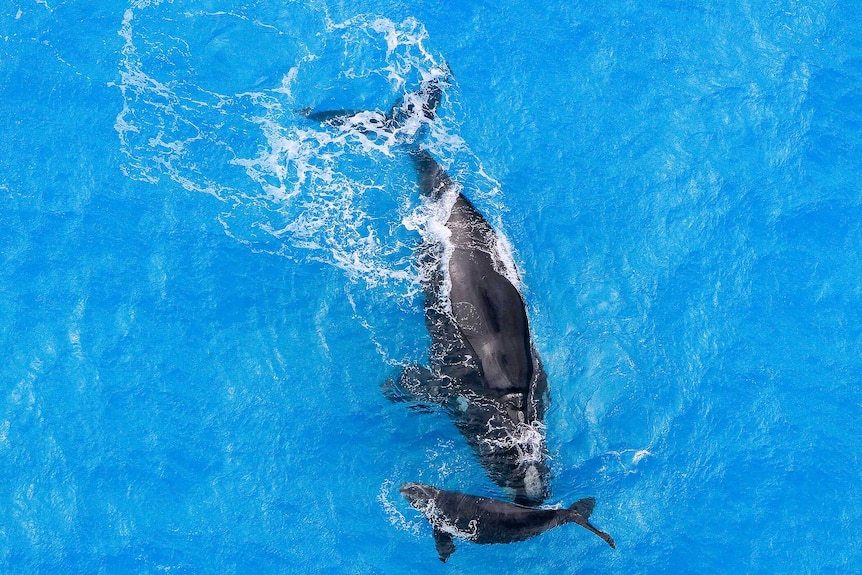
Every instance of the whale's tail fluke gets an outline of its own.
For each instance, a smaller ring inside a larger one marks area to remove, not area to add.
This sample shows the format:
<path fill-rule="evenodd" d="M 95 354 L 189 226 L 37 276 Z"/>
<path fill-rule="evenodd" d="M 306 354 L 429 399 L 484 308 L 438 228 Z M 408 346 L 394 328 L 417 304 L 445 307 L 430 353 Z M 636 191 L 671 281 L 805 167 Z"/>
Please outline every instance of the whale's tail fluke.
<path fill-rule="evenodd" d="M 347 118 L 355 116 L 364 110 L 328 110 L 315 112 L 313 107 L 308 107 L 295 111 L 299 114 L 311 120 L 321 123 L 329 123 L 335 125 L 340 125 Z"/>
<path fill-rule="evenodd" d="M 569 521 L 577 523 L 595 534 L 604 540 L 610 547 L 615 549 L 615 543 L 612 537 L 608 534 L 596 528 L 588 520 L 593 511 L 596 501 L 594 497 L 588 497 L 580 500 L 573 504 L 569 509 Z"/>
<path fill-rule="evenodd" d="M 384 129 L 393 131 L 402 127 L 412 120 L 429 122 L 435 118 L 437 109 L 443 97 L 443 89 L 450 82 L 451 72 L 448 65 L 444 64 L 427 72 L 419 89 L 405 94 L 397 100 L 387 113 L 351 109 L 315 111 L 312 107 L 296 110 L 299 114 L 311 120 L 337 127 L 355 128 L 365 132 L 373 130 Z"/>

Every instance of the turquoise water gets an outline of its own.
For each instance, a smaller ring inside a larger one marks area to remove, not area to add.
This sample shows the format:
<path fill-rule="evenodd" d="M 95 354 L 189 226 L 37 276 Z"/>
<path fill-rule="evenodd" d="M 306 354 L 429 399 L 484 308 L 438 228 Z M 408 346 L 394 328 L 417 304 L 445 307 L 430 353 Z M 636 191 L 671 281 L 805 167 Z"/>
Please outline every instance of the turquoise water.
<path fill-rule="evenodd" d="M 0 573 L 849 573 L 862 571 L 861 523 L 862 310 L 862 9 L 851 3 L 777 1 L 636 3 L 376 3 L 38 2 L 10 0 L 0 10 L 0 339 L 6 358 L 0 371 Z M 551 403 L 546 421 L 552 473 L 550 506 L 596 496 L 593 521 L 617 540 L 616 551 L 582 529 L 567 525 L 520 544 L 487 546 L 461 544 L 446 566 L 438 562 L 429 527 L 396 490 L 406 480 L 501 498 L 446 414 L 416 412 L 385 400 L 379 386 L 405 362 L 424 361 L 428 344 L 413 250 L 426 217 L 404 149 L 384 138 L 372 141 L 314 125 L 294 112 L 304 107 L 384 109 L 445 61 L 454 74 L 426 143 L 509 242 L 521 275 L 534 337 L 549 377 Z"/>

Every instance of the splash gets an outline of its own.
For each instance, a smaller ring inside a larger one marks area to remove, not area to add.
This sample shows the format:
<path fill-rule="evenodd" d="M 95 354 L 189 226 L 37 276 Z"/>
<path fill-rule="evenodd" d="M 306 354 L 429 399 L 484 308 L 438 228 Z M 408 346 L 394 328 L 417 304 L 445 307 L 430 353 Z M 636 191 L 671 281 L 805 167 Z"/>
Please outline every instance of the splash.
<path fill-rule="evenodd" d="M 530 467 L 543 463 L 546 457 L 545 438 L 545 425 L 539 421 L 535 421 L 528 423 L 521 422 L 513 425 L 494 425 L 494 419 L 490 419 L 487 424 L 487 433 L 478 438 L 482 449 L 492 453 L 502 451 L 512 452 L 517 454 L 515 461 L 519 466 Z"/>

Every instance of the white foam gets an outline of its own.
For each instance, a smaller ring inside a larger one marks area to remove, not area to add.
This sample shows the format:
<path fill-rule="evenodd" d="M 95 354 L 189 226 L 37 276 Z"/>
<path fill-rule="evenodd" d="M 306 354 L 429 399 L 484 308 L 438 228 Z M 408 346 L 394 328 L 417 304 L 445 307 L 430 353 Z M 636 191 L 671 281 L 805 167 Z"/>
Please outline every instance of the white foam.
<path fill-rule="evenodd" d="M 5 445 L 3 446 L 8 446 L 9 442 L 8 441 L 8 435 L 11 425 L 9 420 L 5 420 L 0 423 L 0 444 Z"/>
<path fill-rule="evenodd" d="M 541 500 L 545 494 L 544 483 L 543 477 L 535 465 L 529 464 L 525 470 L 524 483 L 524 490 L 528 498 L 535 500 Z"/>
<path fill-rule="evenodd" d="M 492 451 L 503 450 L 507 451 L 514 450 L 517 455 L 516 461 L 519 465 L 526 466 L 541 464 L 546 457 L 545 440 L 545 425 L 539 421 L 534 421 L 530 423 L 517 423 L 513 429 L 493 426 L 493 420 L 488 421 L 488 433 L 480 439 L 480 443 L 485 445 Z M 494 433 L 497 431 L 503 431 L 503 433 Z"/>
<path fill-rule="evenodd" d="M 643 458 L 654 455 L 647 449 L 642 449 L 640 450 L 636 450 L 632 458 L 633 465 L 637 465 Z"/>
<path fill-rule="evenodd" d="M 619 466 L 625 474 L 632 474 L 637 472 L 637 468 L 641 461 L 649 457 L 655 456 L 647 447 L 642 449 L 626 449 L 619 451 L 612 451 L 608 452 Z"/>

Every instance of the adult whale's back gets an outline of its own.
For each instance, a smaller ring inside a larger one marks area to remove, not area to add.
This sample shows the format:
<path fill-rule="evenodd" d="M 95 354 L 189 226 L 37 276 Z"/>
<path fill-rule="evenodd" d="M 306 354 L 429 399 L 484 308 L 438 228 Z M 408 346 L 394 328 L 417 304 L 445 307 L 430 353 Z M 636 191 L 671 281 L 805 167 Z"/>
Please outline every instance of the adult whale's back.
<path fill-rule="evenodd" d="M 455 193 L 456 197 L 445 223 L 449 232 L 447 257 L 442 259 L 448 269 L 448 282 L 435 281 L 429 286 L 433 304 L 447 297 L 455 325 L 480 365 L 486 390 L 500 395 L 529 392 L 534 369 L 528 322 L 521 295 L 505 274 L 506 263 L 501 256 L 498 237 L 483 216 L 460 191 L 452 189 L 453 183 L 429 153 L 423 150 L 412 152 L 422 193 L 439 202 L 445 193 Z M 448 295 L 438 291 L 444 286 L 449 288 Z"/>

